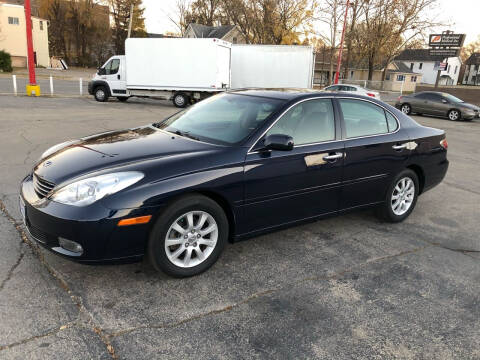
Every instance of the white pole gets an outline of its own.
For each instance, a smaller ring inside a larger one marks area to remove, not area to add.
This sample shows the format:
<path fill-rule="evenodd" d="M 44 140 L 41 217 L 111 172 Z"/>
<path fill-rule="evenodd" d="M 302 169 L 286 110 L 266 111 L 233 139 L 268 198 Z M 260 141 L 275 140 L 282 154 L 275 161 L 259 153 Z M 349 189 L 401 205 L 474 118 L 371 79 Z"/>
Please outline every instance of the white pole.
<path fill-rule="evenodd" d="M 53 83 L 53 79 L 51 75 L 50 77 L 50 92 L 52 96 L 54 92 Z"/>
<path fill-rule="evenodd" d="M 79 78 L 79 84 L 80 96 L 84 95 L 83 94 L 83 91 L 82 80 L 83 82 L 82 78 Z"/>
<path fill-rule="evenodd" d="M 400 90 L 402 96 L 403 93 L 403 89 L 405 78 L 406 77 L 403 77 L 401 85 L 401 92 Z"/>
<path fill-rule="evenodd" d="M 367 80 L 364 80 L 364 88 L 366 88 L 366 86 Z"/>
<path fill-rule="evenodd" d="M 17 95 L 17 86 L 16 75 L 12 75 L 12 79 L 13 83 L 14 94 Z"/>

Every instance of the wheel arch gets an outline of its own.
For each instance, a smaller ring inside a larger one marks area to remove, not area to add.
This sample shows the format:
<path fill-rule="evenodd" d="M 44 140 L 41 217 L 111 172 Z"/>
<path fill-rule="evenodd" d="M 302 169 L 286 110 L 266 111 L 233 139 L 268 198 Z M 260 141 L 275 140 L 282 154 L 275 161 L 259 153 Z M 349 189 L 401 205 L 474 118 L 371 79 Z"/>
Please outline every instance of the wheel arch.
<path fill-rule="evenodd" d="M 234 242 L 236 223 L 236 218 L 231 205 L 227 199 L 222 195 L 216 192 L 210 190 L 197 189 L 189 191 L 179 194 L 175 196 L 170 199 L 165 207 L 167 207 L 181 198 L 191 196 L 198 195 L 202 195 L 212 200 L 218 204 L 224 211 L 228 221 L 229 229 L 228 241 L 232 243 Z M 162 216 L 163 210 L 156 216 L 157 217 Z"/>
<path fill-rule="evenodd" d="M 412 165 L 408 165 L 406 168 L 411 170 L 414 171 L 418 178 L 419 182 L 419 190 L 418 194 L 421 194 L 423 191 L 425 184 L 425 173 L 422 167 L 416 164 L 410 164 Z"/>
<path fill-rule="evenodd" d="M 96 90 L 99 86 L 103 86 L 107 89 L 108 95 L 108 96 L 112 96 L 111 90 L 109 85 L 108 82 L 101 80 L 95 80 L 92 85 L 92 93 L 94 94 Z"/>

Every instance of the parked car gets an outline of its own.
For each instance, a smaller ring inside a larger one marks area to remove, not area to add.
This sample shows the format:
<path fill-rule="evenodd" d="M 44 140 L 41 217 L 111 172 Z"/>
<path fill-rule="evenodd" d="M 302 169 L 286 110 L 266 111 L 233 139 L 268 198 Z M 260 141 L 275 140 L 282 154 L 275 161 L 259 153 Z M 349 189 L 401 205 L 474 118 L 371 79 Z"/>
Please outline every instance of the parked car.
<path fill-rule="evenodd" d="M 412 113 L 431 115 L 445 117 L 454 121 L 462 119 L 469 120 L 480 117 L 479 113 L 480 107 L 467 103 L 460 99 L 450 94 L 441 92 L 434 92 L 426 91 L 398 97 L 395 106 L 403 112 L 408 115 Z"/>
<path fill-rule="evenodd" d="M 285 227 L 356 209 L 376 206 L 381 217 L 391 222 L 400 222 L 412 213 L 419 195 L 441 182 L 448 168 L 445 131 L 422 126 L 393 107 L 371 98 L 350 94 L 318 92 L 303 90 L 246 90 L 216 95 L 159 122 L 145 126 L 95 135 L 57 145 L 46 151 L 21 183 L 20 204 L 25 224 L 32 237 L 46 248 L 67 258 L 90 264 L 138 260 L 147 255 L 155 268 L 177 277 L 196 275 L 215 264 L 226 244 Z"/>
<path fill-rule="evenodd" d="M 331 85 L 324 88 L 323 90 L 330 91 L 336 91 L 347 92 L 371 97 L 381 100 L 379 92 L 368 89 L 362 87 L 357 85 L 347 84 L 338 84 L 336 85 Z"/>

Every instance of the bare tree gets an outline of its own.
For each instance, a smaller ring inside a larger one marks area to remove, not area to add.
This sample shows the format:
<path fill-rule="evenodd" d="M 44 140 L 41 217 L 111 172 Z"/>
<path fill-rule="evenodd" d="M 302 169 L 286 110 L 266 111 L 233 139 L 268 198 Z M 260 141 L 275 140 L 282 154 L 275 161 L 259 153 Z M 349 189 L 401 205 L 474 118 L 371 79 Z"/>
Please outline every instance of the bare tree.
<path fill-rule="evenodd" d="M 188 21 L 190 9 L 190 0 L 177 0 L 174 13 L 173 14 L 165 13 L 165 14 L 174 25 L 176 28 L 180 36 L 185 36 L 186 30 L 188 26 Z"/>

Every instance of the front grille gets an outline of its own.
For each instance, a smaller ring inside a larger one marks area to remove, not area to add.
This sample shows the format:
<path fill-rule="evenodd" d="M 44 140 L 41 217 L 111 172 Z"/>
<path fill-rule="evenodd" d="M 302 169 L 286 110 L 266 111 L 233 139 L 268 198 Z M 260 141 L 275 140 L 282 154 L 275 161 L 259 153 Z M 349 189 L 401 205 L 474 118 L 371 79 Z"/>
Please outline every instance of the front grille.
<path fill-rule="evenodd" d="M 48 193 L 55 187 L 55 184 L 45 180 L 41 178 L 35 174 L 33 174 L 33 183 L 35 191 L 40 198 L 45 198 Z"/>

